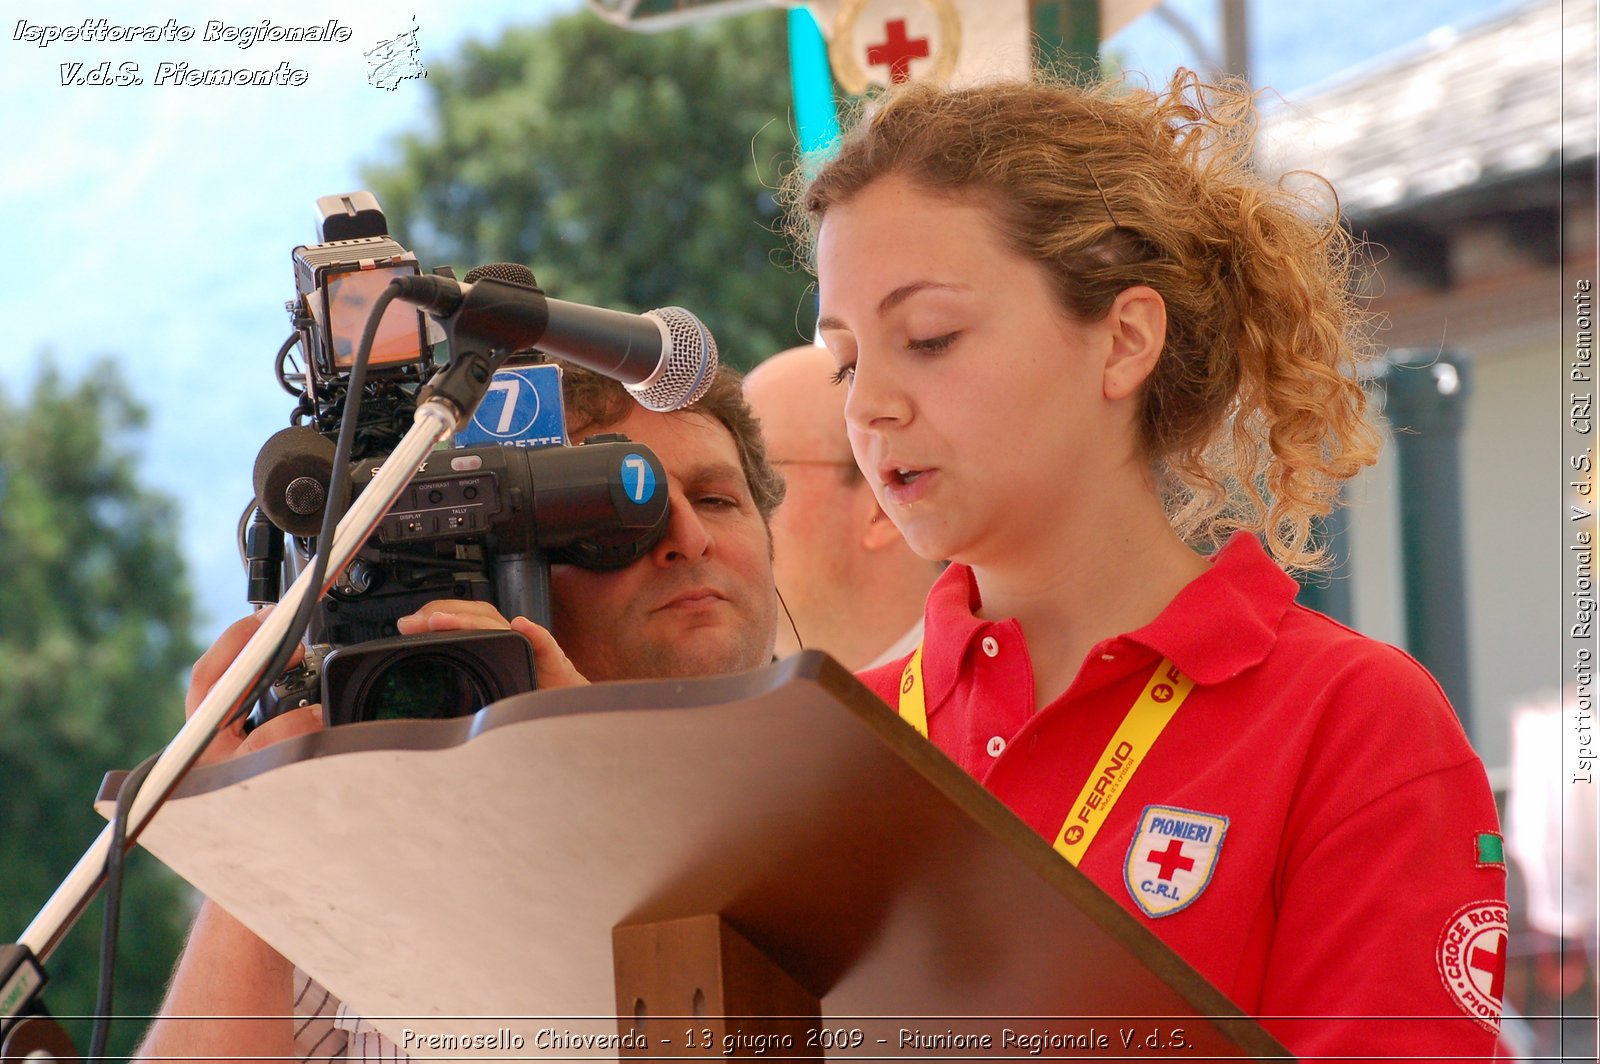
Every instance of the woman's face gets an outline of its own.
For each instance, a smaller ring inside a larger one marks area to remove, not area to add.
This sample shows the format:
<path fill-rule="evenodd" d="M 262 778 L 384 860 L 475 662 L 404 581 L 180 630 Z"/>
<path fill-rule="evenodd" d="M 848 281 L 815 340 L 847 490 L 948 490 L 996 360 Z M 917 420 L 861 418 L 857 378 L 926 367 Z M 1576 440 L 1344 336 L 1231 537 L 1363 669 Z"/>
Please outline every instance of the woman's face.
<path fill-rule="evenodd" d="M 1007 245 L 982 200 L 931 194 L 897 176 L 882 177 L 824 215 L 817 242 L 821 336 L 845 374 L 847 424 L 853 452 L 881 504 L 919 556 L 985 565 L 1031 550 L 1037 537 L 1060 534 L 1063 522 L 1094 520 L 1096 492 L 1138 451 L 1131 404 L 1107 400 L 1104 371 L 1114 343 L 1105 323 L 1078 323 L 1062 310 L 1045 270 Z"/>

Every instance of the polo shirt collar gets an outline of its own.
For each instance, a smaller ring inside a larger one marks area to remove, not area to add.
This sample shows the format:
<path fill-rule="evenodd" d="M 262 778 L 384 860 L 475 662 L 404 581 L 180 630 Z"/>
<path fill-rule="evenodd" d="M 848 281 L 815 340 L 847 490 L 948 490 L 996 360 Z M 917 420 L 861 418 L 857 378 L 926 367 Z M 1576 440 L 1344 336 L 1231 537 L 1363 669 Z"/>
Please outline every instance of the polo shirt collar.
<path fill-rule="evenodd" d="M 1227 680 L 1264 660 L 1275 642 L 1279 625 L 1298 592 L 1298 585 L 1271 560 L 1252 533 L 1239 532 L 1212 559 L 1208 570 L 1184 587 L 1171 603 L 1150 623 L 1121 637 L 1171 659 L 1185 673 L 1202 685 Z M 982 600 L 970 567 L 952 563 L 930 589 L 925 611 L 926 627 L 923 667 L 929 707 L 937 705 L 954 689 L 968 655 L 985 632 L 1010 630 L 1010 637 L 1021 640 L 1021 632 L 1014 619 L 986 620 L 976 616 Z"/>
<path fill-rule="evenodd" d="M 930 589 L 925 606 L 923 667 L 925 688 L 930 709 L 942 701 L 954 687 L 963 668 L 966 655 L 984 632 L 990 630 L 998 623 L 1015 625 L 1014 621 L 996 622 L 979 618 L 976 614 L 981 605 L 981 598 L 972 570 L 963 564 L 950 563 Z"/>
<path fill-rule="evenodd" d="M 1212 558 L 1209 570 L 1188 584 L 1151 623 L 1123 637 L 1172 660 L 1186 674 L 1202 685 L 1231 679 L 1265 659 L 1273 647 L 1281 621 L 1297 595 L 1299 585 L 1269 558 L 1259 541 L 1251 533 L 1239 532 Z"/>

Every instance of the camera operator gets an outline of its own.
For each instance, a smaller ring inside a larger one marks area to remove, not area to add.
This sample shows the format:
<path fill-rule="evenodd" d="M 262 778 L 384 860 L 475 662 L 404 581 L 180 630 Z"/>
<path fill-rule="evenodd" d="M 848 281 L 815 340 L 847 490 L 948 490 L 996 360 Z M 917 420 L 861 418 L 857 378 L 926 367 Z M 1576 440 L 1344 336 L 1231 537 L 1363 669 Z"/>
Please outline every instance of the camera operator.
<path fill-rule="evenodd" d="M 640 407 L 618 382 L 571 366 L 563 371 L 563 392 L 571 438 L 616 431 L 653 449 L 667 471 L 671 515 L 665 535 L 649 553 L 624 569 L 603 572 L 553 565 L 551 573 L 552 634 L 521 617 L 508 624 L 532 641 L 539 686 L 552 688 L 603 680 L 706 676 L 759 667 L 772 659 L 776 613 L 769 520 L 784 494 L 782 478 L 768 462 L 757 424 L 742 396 L 738 373 L 723 368 L 705 397 L 683 411 L 659 414 Z M 246 1056 L 289 1060 L 368 1055 L 379 1036 L 363 1024 L 356 1039 L 332 1022 L 336 1004 L 283 957 L 208 899 L 200 909 L 161 1010 L 138 1051 L 139 1059 L 228 1059 Z M 322 726 L 320 706 L 309 706 L 274 717 L 245 737 L 239 729 L 218 736 L 203 761 L 222 760 Z M 398 623 L 402 634 L 472 628 L 506 628 L 508 622 L 488 603 L 441 601 L 427 605 Z M 190 713 L 259 626 L 259 615 L 234 623 L 195 664 L 187 701 Z"/>

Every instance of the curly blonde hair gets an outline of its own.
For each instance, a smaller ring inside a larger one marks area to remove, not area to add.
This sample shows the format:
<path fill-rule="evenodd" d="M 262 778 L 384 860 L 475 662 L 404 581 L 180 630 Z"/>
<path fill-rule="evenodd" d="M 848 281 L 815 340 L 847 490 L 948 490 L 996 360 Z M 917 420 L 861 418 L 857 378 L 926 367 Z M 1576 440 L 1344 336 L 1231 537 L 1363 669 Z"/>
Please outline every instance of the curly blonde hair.
<path fill-rule="evenodd" d="M 827 211 L 885 175 L 895 174 L 932 193 L 981 197 L 1014 249 L 1044 266 L 1066 311 L 1084 321 L 1099 320 L 1128 286 L 1148 285 L 1165 300 L 1168 318 L 1165 347 L 1145 387 L 1140 432 L 1177 532 L 1192 544 L 1216 544 L 1240 528 L 1260 534 L 1281 566 L 1309 570 L 1324 564 L 1324 549 L 1312 540 L 1312 521 L 1336 505 L 1340 484 L 1377 459 L 1379 436 L 1368 420 L 1358 369 L 1372 354 L 1357 284 L 1361 277 L 1359 246 L 1341 226 L 1331 186 L 1319 177 L 1299 192 L 1266 182 L 1251 168 L 1256 116 L 1255 97 L 1241 84 L 1207 85 L 1191 71 L 1179 70 L 1163 92 L 1109 84 L 997 83 L 959 90 L 911 82 L 879 97 L 809 181 L 797 169 L 785 186 L 792 235 L 814 263 L 815 235 Z"/>

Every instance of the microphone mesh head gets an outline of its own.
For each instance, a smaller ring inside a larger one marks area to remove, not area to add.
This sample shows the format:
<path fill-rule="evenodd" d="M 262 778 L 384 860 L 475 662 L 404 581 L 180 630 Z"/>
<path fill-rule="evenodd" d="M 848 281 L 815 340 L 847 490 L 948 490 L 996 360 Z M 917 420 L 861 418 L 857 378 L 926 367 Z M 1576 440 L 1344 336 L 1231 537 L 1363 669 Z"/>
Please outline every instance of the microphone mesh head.
<path fill-rule="evenodd" d="M 494 263 L 475 266 L 463 277 L 463 283 L 470 284 L 486 277 L 527 287 L 537 287 L 534 274 L 527 266 L 517 263 Z"/>
<path fill-rule="evenodd" d="M 647 409 L 664 412 L 681 409 L 700 399 L 710 387 L 718 367 L 718 354 L 715 339 L 697 317 L 683 308 L 667 307 L 645 312 L 643 316 L 653 318 L 665 325 L 669 340 L 669 349 L 663 354 L 660 370 L 647 382 L 625 387 Z"/>
<path fill-rule="evenodd" d="M 335 455 L 335 443 L 308 426 L 300 425 L 282 429 L 270 438 L 259 453 L 252 474 L 256 504 L 275 526 L 293 536 L 313 536 L 318 533 Z"/>
<path fill-rule="evenodd" d="M 320 516 L 327 494 L 325 485 L 313 477 L 301 476 L 291 481 L 287 486 L 284 493 L 286 503 L 293 512 L 304 516 L 315 515 Z"/>

